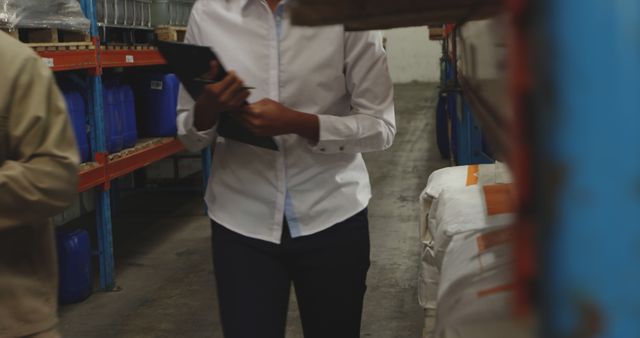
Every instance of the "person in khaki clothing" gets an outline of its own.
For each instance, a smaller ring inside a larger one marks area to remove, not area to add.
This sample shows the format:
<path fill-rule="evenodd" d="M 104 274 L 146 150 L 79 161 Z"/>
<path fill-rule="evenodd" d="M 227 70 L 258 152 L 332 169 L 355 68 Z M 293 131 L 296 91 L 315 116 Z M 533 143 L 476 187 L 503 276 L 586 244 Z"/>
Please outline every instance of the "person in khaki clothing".
<path fill-rule="evenodd" d="M 0 31 L 0 137 L 0 338 L 31 337 L 59 337 L 56 327 L 57 290 L 58 282 L 54 230 L 50 218 L 68 207 L 76 195 L 79 157 L 63 98 L 60 93 L 51 72 L 31 49 Z"/>

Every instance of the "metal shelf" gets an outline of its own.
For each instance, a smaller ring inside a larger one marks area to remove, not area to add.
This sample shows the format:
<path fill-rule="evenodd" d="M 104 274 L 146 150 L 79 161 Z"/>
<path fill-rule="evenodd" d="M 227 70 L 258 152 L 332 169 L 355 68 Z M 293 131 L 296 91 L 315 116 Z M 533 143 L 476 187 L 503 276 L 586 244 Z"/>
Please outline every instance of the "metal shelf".
<path fill-rule="evenodd" d="M 144 167 L 184 150 L 185 149 L 181 142 L 175 138 L 159 138 L 155 139 L 144 139 L 139 141 L 135 148 L 126 149 L 121 152 L 109 156 L 109 161 L 107 162 L 106 175 L 109 181 L 128 174 L 136 170 Z"/>
<path fill-rule="evenodd" d="M 293 0 L 290 5 L 291 20 L 294 25 L 311 26 L 317 26 L 343 24 L 346 30 L 373 30 L 430 25 L 437 25 L 485 18 L 498 13 L 503 5 L 502 1 L 496 0 L 458 0 L 454 1 L 446 0 L 415 1 L 411 0 L 345 0 L 340 2 L 340 6 L 336 6 L 334 2 L 319 0 Z"/>
<path fill-rule="evenodd" d="M 90 49 L 78 50 L 47 50 L 37 51 L 37 53 L 50 68 L 54 71 L 62 71 L 88 69 L 96 69 L 98 66 L 96 49 L 92 46 Z"/>
<path fill-rule="evenodd" d="M 175 138 L 153 139 L 142 140 L 133 148 L 111 155 L 106 154 L 106 135 L 104 115 L 102 72 L 103 68 L 149 66 L 166 64 L 164 60 L 155 48 L 138 46 L 128 47 L 99 47 L 99 32 L 95 9 L 95 0 L 79 0 L 85 14 L 91 20 L 90 33 L 93 42 L 73 45 L 65 43 L 31 45 L 34 49 L 54 71 L 84 70 L 87 82 L 85 95 L 89 98 L 89 117 L 92 121 L 90 135 L 95 162 L 83 164 L 78 176 L 78 188 L 80 192 L 95 188 L 97 248 L 100 289 L 107 291 L 116 289 L 111 212 L 111 202 L 110 181 L 176 153 L 184 149 L 181 143 Z M 206 182 L 210 168 L 210 154 L 203 152 L 204 178 Z"/>
<path fill-rule="evenodd" d="M 100 56 L 101 66 L 104 68 L 127 67 L 149 66 L 166 64 L 166 62 L 159 52 L 155 49 L 140 50 L 130 49 L 120 49 L 116 50 L 106 49 L 101 49 Z"/>
<path fill-rule="evenodd" d="M 95 74 L 99 74 L 99 68 L 134 67 L 146 66 L 161 65 L 167 63 L 156 48 L 149 47 L 144 47 L 145 49 L 140 49 L 143 47 L 126 47 L 117 49 L 113 49 L 102 47 L 98 49 L 93 44 L 90 48 L 66 50 L 55 50 L 55 45 L 48 50 L 44 48 L 37 48 L 36 52 L 51 69 L 52 71 L 87 70 L 93 71 Z"/>
<path fill-rule="evenodd" d="M 171 137 L 169 138 L 160 138 L 142 139 L 133 147 L 111 155 L 99 152 L 96 156 L 97 161 L 83 164 L 79 176 L 78 192 L 83 192 L 95 187 L 102 186 L 108 190 L 111 181 L 115 179 L 147 166 L 153 163 L 177 153 L 185 149 L 181 142 L 175 138 Z"/>
<path fill-rule="evenodd" d="M 98 23 L 97 26 L 101 28 L 106 28 L 104 27 L 111 28 L 117 28 L 132 29 L 136 29 L 153 31 L 154 29 L 153 27 L 147 26 L 136 26 L 126 25 L 110 24 Z"/>
<path fill-rule="evenodd" d="M 95 187 L 102 185 L 106 183 L 106 167 L 105 163 L 92 162 L 83 164 L 79 173 L 78 188 L 78 192 L 83 192 Z"/>

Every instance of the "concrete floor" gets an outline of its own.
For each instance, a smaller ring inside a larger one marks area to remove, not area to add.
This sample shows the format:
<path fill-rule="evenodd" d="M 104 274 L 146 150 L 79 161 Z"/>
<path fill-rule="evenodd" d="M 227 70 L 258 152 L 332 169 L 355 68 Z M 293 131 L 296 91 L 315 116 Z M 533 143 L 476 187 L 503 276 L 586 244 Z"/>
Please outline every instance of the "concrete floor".
<path fill-rule="evenodd" d="M 114 218 L 114 243 L 116 256 L 118 292 L 96 293 L 83 303 L 62 307 L 60 328 L 65 337 L 80 338 L 222 337 L 217 308 L 209 242 L 210 231 L 208 219 L 203 216 L 203 207 L 199 193 L 152 193 L 126 198 L 119 216 Z M 439 158 L 435 144 L 434 117 L 437 89 L 435 85 L 425 84 L 396 85 L 396 105 L 398 132 L 394 146 L 390 151 L 366 155 L 366 161 L 370 172 L 374 195 L 370 205 L 370 215 L 372 250 L 372 264 L 369 274 L 362 333 L 363 337 L 386 338 L 421 337 L 424 320 L 423 312 L 418 305 L 416 288 L 420 249 L 417 233 L 418 197 L 430 172 L 448 164 Z M 301 338 L 302 334 L 294 296 L 292 298 L 286 338 Z"/>

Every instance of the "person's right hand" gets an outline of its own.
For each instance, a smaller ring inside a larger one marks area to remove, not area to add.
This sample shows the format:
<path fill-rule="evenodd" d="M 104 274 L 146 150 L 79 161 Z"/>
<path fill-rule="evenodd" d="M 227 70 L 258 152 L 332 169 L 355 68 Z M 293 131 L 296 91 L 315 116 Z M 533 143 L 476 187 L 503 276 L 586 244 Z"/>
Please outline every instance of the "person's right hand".
<path fill-rule="evenodd" d="M 194 127 L 200 131 L 211 129 L 217 123 L 220 112 L 237 110 L 241 108 L 250 94 L 248 90 L 244 88 L 244 82 L 233 72 L 229 72 L 227 76 L 222 80 L 216 83 L 207 85 L 195 105 Z M 218 64 L 212 61 L 211 78 L 214 78 L 217 73 Z"/>

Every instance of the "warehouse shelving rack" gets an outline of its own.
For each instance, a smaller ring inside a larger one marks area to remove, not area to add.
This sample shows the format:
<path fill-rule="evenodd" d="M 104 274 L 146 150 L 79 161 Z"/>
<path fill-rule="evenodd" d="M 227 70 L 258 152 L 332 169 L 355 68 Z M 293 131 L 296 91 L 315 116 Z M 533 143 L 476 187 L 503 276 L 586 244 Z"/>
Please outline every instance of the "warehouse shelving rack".
<path fill-rule="evenodd" d="M 99 284 L 101 290 L 109 291 L 116 288 L 115 279 L 110 195 L 111 181 L 160 160 L 185 150 L 179 139 L 173 138 L 165 138 L 140 140 L 135 148 L 126 149 L 119 153 L 109 155 L 106 151 L 106 137 L 105 132 L 102 75 L 104 69 L 164 65 L 165 61 L 157 50 L 152 48 L 127 48 L 115 50 L 100 46 L 95 7 L 95 0 L 80 0 L 83 11 L 91 22 L 90 33 L 93 45 L 89 48 L 72 50 L 35 50 L 53 71 L 87 71 L 86 82 L 88 102 L 88 119 L 90 127 L 90 137 L 93 162 L 83 164 L 79 173 L 78 192 L 96 189 L 96 218 L 99 267 Z M 211 165 L 211 149 L 207 148 L 202 152 L 203 174 L 204 183 L 208 181 Z"/>
<path fill-rule="evenodd" d="M 465 165 L 491 163 L 495 162 L 492 154 L 487 153 L 483 132 L 477 120 L 475 111 L 470 101 L 474 98 L 473 93 L 460 80 L 458 69 L 457 31 L 458 27 L 454 24 L 448 24 L 443 29 L 443 46 L 442 55 L 440 99 L 445 100 L 443 116 L 447 122 L 446 130 L 439 130 L 440 133 L 447 133 L 447 141 L 443 146 L 448 146 L 450 162 L 455 165 Z"/>

